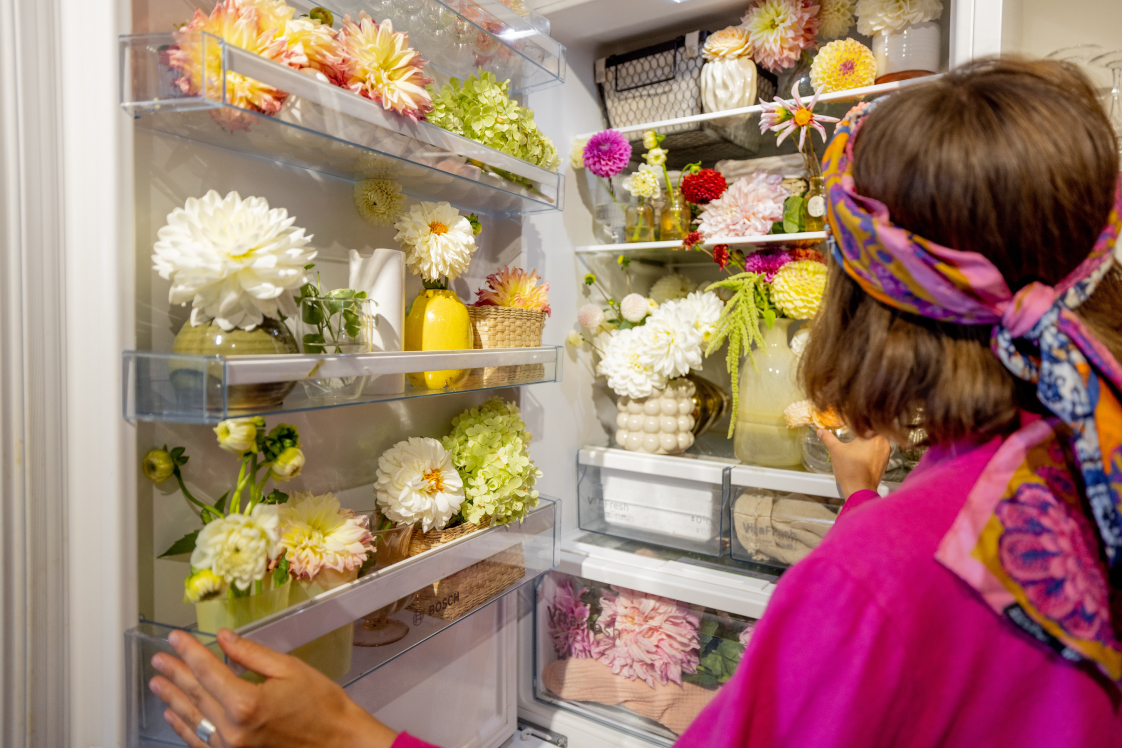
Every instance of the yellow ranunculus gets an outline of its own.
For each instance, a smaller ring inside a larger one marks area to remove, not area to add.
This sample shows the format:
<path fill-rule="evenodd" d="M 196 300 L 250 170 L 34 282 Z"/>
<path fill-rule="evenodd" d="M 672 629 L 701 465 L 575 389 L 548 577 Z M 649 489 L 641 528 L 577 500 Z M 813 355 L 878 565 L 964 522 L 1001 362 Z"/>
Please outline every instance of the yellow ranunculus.
<path fill-rule="evenodd" d="M 220 447 L 224 450 L 240 455 L 252 451 L 256 451 L 257 419 L 251 417 L 227 419 L 219 423 L 214 429 Z"/>
<path fill-rule="evenodd" d="M 270 467 L 270 474 L 275 481 L 280 482 L 287 481 L 299 475 L 305 463 L 304 453 L 297 447 L 289 447 L 282 452 Z"/>
<path fill-rule="evenodd" d="M 646 149 L 650 150 L 658 147 L 659 141 L 656 131 L 652 130 L 645 131 L 643 138 L 643 144 Z"/>

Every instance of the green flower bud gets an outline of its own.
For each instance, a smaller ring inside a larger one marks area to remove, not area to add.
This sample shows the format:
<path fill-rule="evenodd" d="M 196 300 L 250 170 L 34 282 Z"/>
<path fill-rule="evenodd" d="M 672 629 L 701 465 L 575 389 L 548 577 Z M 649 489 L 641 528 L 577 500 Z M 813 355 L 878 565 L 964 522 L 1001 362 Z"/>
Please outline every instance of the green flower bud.
<path fill-rule="evenodd" d="M 256 438 L 259 419 L 249 417 L 228 419 L 221 422 L 214 429 L 220 447 L 224 450 L 241 455 L 251 451 L 256 451 Z"/>
<path fill-rule="evenodd" d="M 270 466 L 270 475 L 277 482 L 287 481 L 299 475 L 305 463 L 304 453 L 297 447 L 287 447 Z"/>
<path fill-rule="evenodd" d="M 185 602 L 196 603 L 214 599 L 225 593 L 226 589 L 223 580 L 210 569 L 199 569 L 191 574 L 185 581 Z"/>
<path fill-rule="evenodd" d="M 142 472 L 149 479 L 158 484 L 163 482 L 173 475 L 175 466 L 172 457 L 166 449 L 153 449 L 144 455 L 142 462 Z"/>

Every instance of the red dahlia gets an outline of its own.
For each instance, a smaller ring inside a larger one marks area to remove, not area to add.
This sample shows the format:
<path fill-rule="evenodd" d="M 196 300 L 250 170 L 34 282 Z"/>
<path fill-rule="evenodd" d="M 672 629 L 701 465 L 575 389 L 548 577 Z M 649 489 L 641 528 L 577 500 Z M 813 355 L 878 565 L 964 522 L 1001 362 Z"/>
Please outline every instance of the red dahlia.
<path fill-rule="evenodd" d="M 694 249 L 699 244 L 703 243 L 704 239 L 700 231 L 693 230 L 688 233 L 687 237 L 683 240 L 682 249 L 689 251 Z"/>
<path fill-rule="evenodd" d="M 727 183 L 724 177 L 715 170 L 706 168 L 682 178 L 681 191 L 688 202 L 696 204 L 706 204 L 720 197 L 727 188 Z"/>
<path fill-rule="evenodd" d="M 725 269 L 729 263 L 730 255 L 729 246 L 726 244 L 721 244 L 713 247 L 712 251 L 714 260 L 721 270 Z"/>

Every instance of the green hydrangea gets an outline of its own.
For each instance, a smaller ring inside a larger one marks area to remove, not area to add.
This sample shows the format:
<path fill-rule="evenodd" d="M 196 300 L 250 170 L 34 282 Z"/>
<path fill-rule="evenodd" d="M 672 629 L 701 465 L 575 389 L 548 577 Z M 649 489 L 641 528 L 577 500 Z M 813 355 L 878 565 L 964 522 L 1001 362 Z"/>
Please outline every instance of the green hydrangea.
<path fill-rule="evenodd" d="M 532 110 L 523 107 L 508 97 L 509 81 L 499 83 L 492 73 L 480 71 L 478 75 L 473 75 L 462 81 L 453 77 L 437 94 L 433 86 L 429 86 L 434 108 L 426 117 L 427 121 L 442 128 L 547 169 L 555 170 L 561 161 L 552 141 L 537 128 Z"/>
<path fill-rule="evenodd" d="M 483 404 L 463 412 L 452 421 L 453 431 L 443 439 L 443 446 L 450 452 L 452 461 L 464 482 L 465 499 L 460 511 L 465 520 L 477 524 L 490 515 L 492 524 L 504 524 L 520 519 L 538 503 L 538 492 L 532 488 L 541 473 L 529 458 L 528 450 L 532 436 L 527 431 L 517 406 L 496 397 Z"/>

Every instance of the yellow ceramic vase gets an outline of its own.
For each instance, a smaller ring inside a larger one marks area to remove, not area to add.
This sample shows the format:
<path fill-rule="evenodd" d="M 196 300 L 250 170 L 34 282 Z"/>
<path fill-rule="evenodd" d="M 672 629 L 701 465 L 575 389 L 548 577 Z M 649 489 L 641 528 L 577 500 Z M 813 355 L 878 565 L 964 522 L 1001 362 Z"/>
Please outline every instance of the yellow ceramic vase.
<path fill-rule="evenodd" d="M 439 351 L 473 349 L 472 327 L 467 309 L 453 291 L 444 289 L 423 289 L 413 303 L 405 322 L 404 347 L 406 351 Z M 408 377 L 412 386 L 430 389 L 440 389 L 459 386 L 467 379 L 470 369 L 410 373 Z"/>

